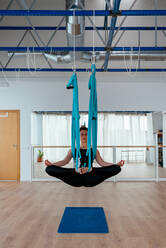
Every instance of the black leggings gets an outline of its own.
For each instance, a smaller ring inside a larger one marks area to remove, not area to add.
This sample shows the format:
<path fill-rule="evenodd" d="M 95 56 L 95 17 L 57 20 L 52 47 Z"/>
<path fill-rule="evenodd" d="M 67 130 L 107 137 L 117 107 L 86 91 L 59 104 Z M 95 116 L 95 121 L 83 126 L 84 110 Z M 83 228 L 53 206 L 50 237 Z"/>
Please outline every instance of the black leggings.
<path fill-rule="evenodd" d="M 64 168 L 57 166 L 50 166 L 46 167 L 46 170 L 45 170 L 48 175 L 55 177 L 72 186 L 77 187 L 83 186 L 87 187 L 91 187 L 95 186 L 99 184 L 108 178 L 109 178 L 116 175 L 121 172 L 121 167 L 115 164 L 114 164 L 110 166 L 101 167 L 97 168 L 98 167 L 93 167 L 92 171 L 84 174 L 77 173 L 74 168 Z"/>

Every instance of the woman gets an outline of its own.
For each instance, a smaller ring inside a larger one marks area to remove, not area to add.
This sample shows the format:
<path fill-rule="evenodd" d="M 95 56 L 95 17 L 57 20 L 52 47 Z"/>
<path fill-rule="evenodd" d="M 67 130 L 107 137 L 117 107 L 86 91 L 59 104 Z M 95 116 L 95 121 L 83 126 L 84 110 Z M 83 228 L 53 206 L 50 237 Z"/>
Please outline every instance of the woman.
<path fill-rule="evenodd" d="M 80 167 L 78 171 L 75 170 L 77 169 L 67 168 L 60 168 L 63 166 L 69 163 L 72 158 L 72 153 L 71 148 L 69 151 L 67 155 L 64 159 L 64 160 L 53 163 L 47 160 L 45 160 L 46 169 L 46 173 L 61 180 L 66 183 L 72 186 L 78 187 L 82 186 L 89 187 L 95 186 L 99 184 L 108 178 L 109 178 L 118 174 L 121 170 L 121 166 L 125 165 L 123 160 L 116 164 L 114 164 L 106 162 L 102 159 L 98 150 L 96 152 L 96 162 L 102 167 L 100 168 L 99 168 L 91 166 L 92 167 L 90 171 L 88 173 L 88 156 L 86 156 L 87 146 L 87 138 L 88 130 L 85 126 L 81 126 L 80 131 L 81 146 L 80 147 L 81 156 L 80 163 Z M 91 148 L 91 158 L 93 157 L 93 153 Z M 93 162 L 92 160 L 92 164 L 93 166 Z"/>

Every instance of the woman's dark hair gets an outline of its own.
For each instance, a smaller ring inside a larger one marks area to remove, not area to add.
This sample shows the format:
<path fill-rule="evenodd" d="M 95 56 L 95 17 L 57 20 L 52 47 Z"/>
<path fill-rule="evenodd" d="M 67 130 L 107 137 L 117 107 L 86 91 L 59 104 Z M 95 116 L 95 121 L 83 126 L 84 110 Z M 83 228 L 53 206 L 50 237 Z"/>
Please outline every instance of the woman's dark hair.
<path fill-rule="evenodd" d="M 88 128 L 84 125 L 80 127 L 80 133 L 83 129 L 84 130 L 88 131 Z"/>

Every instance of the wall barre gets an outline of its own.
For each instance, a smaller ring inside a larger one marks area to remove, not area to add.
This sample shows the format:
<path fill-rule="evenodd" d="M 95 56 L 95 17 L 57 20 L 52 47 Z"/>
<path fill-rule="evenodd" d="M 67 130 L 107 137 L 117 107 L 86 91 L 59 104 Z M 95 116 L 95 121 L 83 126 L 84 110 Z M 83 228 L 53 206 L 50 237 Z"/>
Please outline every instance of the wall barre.
<path fill-rule="evenodd" d="M 151 146 L 96 146 L 99 148 L 115 148 L 113 147 L 120 148 L 153 148 L 157 147 L 153 145 Z M 32 148 L 71 148 L 71 146 L 32 146 Z M 166 146 L 158 145 L 158 147 L 166 148 Z"/>
<path fill-rule="evenodd" d="M 79 16 L 124 16 L 165 16 L 166 14 L 166 10 L 122 10 L 118 11 L 102 10 L 78 10 L 74 11 L 70 10 L 0 10 L 0 16 L 74 16 L 72 15 Z"/>

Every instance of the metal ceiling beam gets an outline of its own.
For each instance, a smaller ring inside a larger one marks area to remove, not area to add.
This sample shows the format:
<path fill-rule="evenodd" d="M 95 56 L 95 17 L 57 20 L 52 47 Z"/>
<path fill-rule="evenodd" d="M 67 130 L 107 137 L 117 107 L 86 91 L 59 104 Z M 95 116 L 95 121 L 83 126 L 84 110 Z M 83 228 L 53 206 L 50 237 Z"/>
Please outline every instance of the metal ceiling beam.
<path fill-rule="evenodd" d="M 3 69 L 4 67 L 3 65 L 0 60 L 0 64 Z"/>
<path fill-rule="evenodd" d="M 163 29 L 162 32 L 163 34 L 166 38 L 166 33 Z"/>
<path fill-rule="evenodd" d="M 48 46 L 51 42 L 53 38 L 58 30 L 62 23 L 65 18 L 65 17 L 62 18 L 59 23 L 57 28 L 53 34 L 51 36 L 48 42 L 46 43 L 42 40 L 39 34 L 34 27 L 29 17 L 30 16 L 25 16 L 28 22 L 31 26 L 32 29 L 41 43 L 42 43 L 43 46 Z M 25 1 L 23 0 L 15 0 L 21 9 L 22 12 L 22 8 L 27 9 L 25 10 L 31 11 L 31 9 L 35 3 L 37 1 L 35 0 L 33 1 L 29 9 Z M 30 33 L 33 39 L 39 48 L 40 44 L 39 46 L 38 42 L 32 32 L 30 30 Z M 44 53 L 43 54 L 42 52 L 43 56 L 48 64 L 51 69 L 52 67 L 52 65 L 51 64 Z M 74 2 L 74 0 L 73 1 L 71 4 L 72 6 Z"/>
<path fill-rule="evenodd" d="M 158 35 L 157 31 L 158 21 L 157 16 L 155 16 L 155 28 L 156 26 L 155 33 L 155 45 L 157 48 L 158 39 Z M 157 2 L 158 1 L 154 0 L 155 10 L 157 10 Z"/>
<path fill-rule="evenodd" d="M 96 32 L 103 44 L 106 45 L 106 44 L 102 36 L 98 30 L 97 30 L 96 26 L 90 16 L 87 16 L 93 28 Z M 83 10 L 84 8 L 84 7 L 81 2 L 80 0 L 80 4 L 82 8 Z M 93 12 L 93 18 L 95 14 L 95 13 L 94 9 Z"/>
<path fill-rule="evenodd" d="M 112 9 L 112 7 L 110 1 L 111 0 L 105 0 L 105 2 L 110 10 Z"/>
<path fill-rule="evenodd" d="M 35 42 L 38 47 L 40 47 L 40 46 L 37 41 L 32 32 L 31 33 L 31 29 L 29 32 L 32 38 Z M 42 54 L 44 58 L 48 64 L 51 69 L 52 67 L 52 65 L 51 64 L 44 53 L 42 53 Z"/>
<path fill-rule="evenodd" d="M 27 26 L 0 26 L 0 30 L 34 30 L 32 29 L 41 30 L 55 30 L 64 31 L 66 30 L 66 26 L 60 26 L 62 27 L 54 26 L 33 26 L 35 27 Z M 129 31 L 138 31 L 136 30 L 145 31 L 155 31 L 156 29 L 156 27 L 154 26 L 144 26 L 140 27 L 132 26 L 128 26 L 124 27 L 115 27 L 115 30 L 119 30 L 118 29 L 122 31 L 122 30 Z M 160 30 L 166 30 L 166 26 L 158 26 L 157 28 L 158 32 Z M 90 31 L 94 29 L 93 28 L 92 26 L 86 26 L 85 29 L 86 31 Z M 106 29 L 102 26 L 96 26 L 96 29 L 105 31 L 104 30 Z M 109 30 L 109 27 L 107 27 L 107 30 Z"/>
<path fill-rule="evenodd" d="M 60 28 L 62 24 L 66 17 L 64 15 L 59 22 L 57 27 L 56 28 L 56 29 L 51 36 L 48 41 L 46 45 L 48 46 L 50 44 L 57 32 Z M 70 9 L 73 5 L 75 1 L 76 0 L 73 0 L 69 6 Z"/>
<path fill-rule="evenodd" d="M 117 20 L 117 16 L 112 16 L 110 26 L 109 34 L 108 38 L 107 47 L 111 47 L 112 45 L 113 37 L 114 33 Z M 110 50 L 108 50 L 105 56 L 105 61 L 103 65 L 104 70 L 107 70 L 110 53 Z M 113 12 L 118 12 L 120 7 L 121 0 L 114 0 Z"/>
<path fill-rule="evenodd" d="M 120 23 L 118 28 L 113 37 L 114 40 L 117 35 L 120 29 L 126 20 L 127 18 L 127 16 L 125 16 Z M 137 1 L 138 0 L 134 0 L 129 9 L 129 10 L 133 10 L 132 9 L 136 3 Z M 122 37 L 125 31 L 124 29 L 124 31 L 121 35 L 121 37 Z"/>
<path fill-rule="evenodd" d="M 27 8 L 29 7 L 25 4 L 24 0 L 21 0 L 21 3 L 20 0 L 14 0 L 16 1 L 18 5 L 21 9 L 20 11 L 29 11 L 27 12 L 33 11 Z M 43 41 L 38 33 L 33 27 L 33 25 L 29 17 L 29 15 L 27 16 L 26 14 L 25 17 L 28 23 L 30 24 L 34 31 L 37 37 L 43 46 L 47 45 L 43 42 Z M 23 6 L 26 10 L 22 10 Z"/>
<path fill-rule="evenodd" d="M 114 42 L 115 38 L 121 29 L 122 26 L 126 20 L 128 16 L 125 16 L 120 23 L 118 28 L 114 34 L 113 36 L 113 40 Z M 112 46 L 117 46 L 119 42 L 123 36 L 126 30 L 124 29 L 121 33 L 118 39 L 114 45 Z M 129 10 L 132 10 L 137 1 L 138 0 L 133 0 L 133 2 L 130 7 Z M 110 53 L 111 55 L 111 52 Z"/>
<path fill-rule="evenodd" d="M 146 16 L 166 16 L 166 10 L 123 10 L 119 11 L 103 10 L 74 10 L 76 11 L 68 10 L 0 10 L 0 15 L 3 16 L 75 16 L 101 16 Z"/>
<path fill-rule="evenodd" d="M 26 30 L 23 35 L 18 44 L 17 43 L 17 47 L 19 47 L 24 39 L 26 35 L 28 32 L 28 30 Z M 5 66 L 5 68 L 6 68 L 12 59 L 14 55 L 14 52 L 8 60 Z"/>
<path fill-rule="evenodd" d="M 10 1 L 7 6 L 6 9 L 7 11 L 9 9 L 12 4 L 14 0 L 10 0 Z M 1 16 L 0 18 L 0 22 L 2 22 L 5 16 Z M 0 64 L 2 68 L 4 67 L 2 63 L 1 62 L 0 60 Z"/>
<path fill-rule="evenodd" d="M 11 0 L 7 6 L 6 9 L 7 11 L 9 9 L 14 0 Z M 5 16 L 1 16 L 0 19 L 0 23 L 4 18 Z"/>
<path fill-rule="evenodd" d="M 73 47 L 10 47 L 4 46 L 6 47 L 0 47 L 0 51 L 15 52 L 49 52 L 51 53 L 55 51 L 73 51 L 74 49 Z M 97 51 L 106 51 L 107 49 L 113 51 L 122 51 L 120 52 L 128 51 L 139 52 L 143 51 L 150 52 L 166 52 L 166 47 L 162 47 L 162 46 L 160 47 L 115 47 L 111 48 L 103 47 L 94 47 L 94 50 Z M 77 51 L 93 51 L 93 47 L 75 47 L 76 52 Z"/>
<path fill-rule="evenodd" d="M 92 28 L 95 29 L 96 32 L 104 45 L 106 45 L 106 44 L 103 38 L 102 39 L 102 35 L 101 35 L 96 27 L 96 25 L 95 25 L 89 15 L 88 18 L 91 24 L 92 24 Z"/>
<path fill-rule="evenodd" d="M 0 68 L 0 71 L 13 72 L 27 72 L 31 71 L 35 72 L 71 72 L 74 70 L 71 68 L 28 68 Z M 107 72 L 126 72 L 130 71 L 131 72 L 166 72 L 166 68 L 135 68 L 131 69 L 121 68 L 109 68 L 108 67 Z M 79 72 L 89 72 L 92 70 L 89 68 L 77 68 L 76 71 Z M 98 68 L 96 68 L 96 71 L 99 72 L 105 72 L 104 69 Z"/>
<path fill-rule="evenodd" d="M 107 42 L 108 38 L 108 16 L 105 16 L 104 19 L 104 24 L 105 38 L 105 44 Z M 113 9 L 112 4 L 110 1 L 111 0 L 105 0 L 105 10 L 112 10 Z"/>
<path fill-rule="evenodd" d="M 23 7 L 29 11 L 31 11 L 31 9 L 36 1 L 36 0 L 33 1 L 29 9 L 28 7 L 24 0 L 21 0 L 21 3 L 20 0 L 14 0 L 16 1 L 18 5 L 21 9 L 22 11 L 22 7 Z M 35 30 L 33 25 L 29 17 L 27 16 L 25 16 L 25 17 L 30 25 L 31 25 L 32 29 L 41 43 L 42 43 L 43 46 L 47 46 L 46 45 L 41 38 L 37 31 Z M 52 67 L 52 66 L 48 59 L 47 58 L 44 53 L 42 53 L 44 58 L 48 64 L 51 69 Z M 35 37 L 32 33 L 33 32 L 30 32 L 31 36 L 37 45 L 38 46 L 40 46 L 37 41 Z"/>
<path fill-rule="evenodd" d="M 31 10 L 36 2 L 36 0 L 34 0 L 31 5 L 30 8 Z"/>

